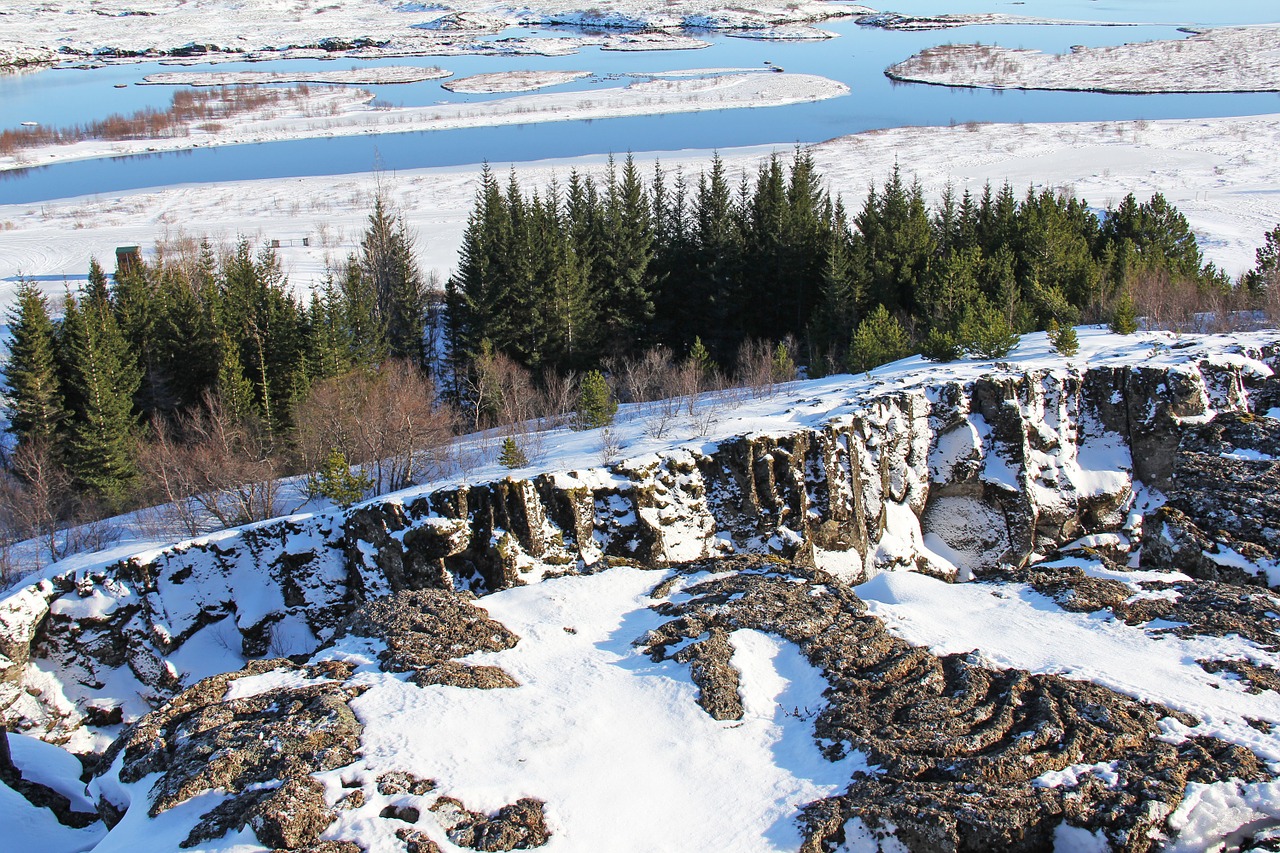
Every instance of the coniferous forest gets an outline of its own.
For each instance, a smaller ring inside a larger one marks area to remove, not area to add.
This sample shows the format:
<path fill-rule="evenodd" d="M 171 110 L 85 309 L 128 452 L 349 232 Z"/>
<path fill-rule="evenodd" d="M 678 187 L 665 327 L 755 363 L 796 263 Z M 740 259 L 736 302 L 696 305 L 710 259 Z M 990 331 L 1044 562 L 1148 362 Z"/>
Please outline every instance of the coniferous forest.
<path fill-rule="evenodd" d="M 458 431 L 551 416 L 584 427 L 607 424 L 617 403 L 692 393 L 723 381 L 794 378 L 798 363 L 811 375 L 865 370 L 915 351 L 935 360 L 1004 356 L 1024 332 L 1048 328 L 1056 347 L 1069 353 L 1075 323 L 1103 321 L 1130 332 L 1139 313 L 1150 323 L 1182 325 L 1274 303 L 1280 256 L 1280 227 L 1268 235 L 1255 269 L 1236 283 L 1204 261 L 1185 218 L 1160 195 L 1100 212 L 1064 191 L 986 187 L 980 195 L 947 193 L 933 206 L 896 169 L 853 210 L 828 192 L 809 155 L 799 149 L 790 159 L 773 157 L 752 174 L 730 175 L 718 157 L 696 176 L 611 162 L 601 180 L 571 172 L 565 182 L 526 192 L 513 172 L 504 182 L 485 168 L 454 273 L 441 292 L 418 270 L 413 237 L 380 193 L 359 244 L 305 302 L 294 295 L 273 251 L 241 240 L 234 246 L 159 247 L 154 259 L 117 270 L 113 281 L 93 262 L 86 287 L 52 304 L 33 283 L 22 283 L 9 317 L 13 343 L 5 366 L 11 433 L 0 497 L 8 538 L 45 535 L 53 555 L 71 546 L 54 533 L 66 523 L 156 503 L 173 506 L 179 524 L 194 535 L 209 518 L 232 524 L 274 514 L 279 477 L 308 471 L 309 487 L 341 503 L 408 485 L 425 475 L 424 448 L 441 447 Z M 513 444 L 502 463 L 513 465 L 525 455 Z M 656 381 L 664 369 L 679 382 Z"/>

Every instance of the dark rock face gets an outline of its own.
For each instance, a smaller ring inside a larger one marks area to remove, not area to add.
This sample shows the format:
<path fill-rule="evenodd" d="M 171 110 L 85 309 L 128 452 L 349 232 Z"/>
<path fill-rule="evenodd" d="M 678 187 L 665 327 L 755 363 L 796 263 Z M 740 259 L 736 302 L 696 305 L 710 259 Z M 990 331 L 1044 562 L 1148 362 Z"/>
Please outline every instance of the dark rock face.
<path fill-rule="evenodd" d="M 346 703 L 362 691 L 341 685 L 352 668 L 331 662 L 303 668 L 286 661 L 263 661 L 238 672 L 204 679 L 160 710 L 146 716 L 114 743 L 103 762 L 107 767 L 118 753 L 123 755 L 120 779 L 132 783 L 153 772 L 163 773 L 152 789 L 150 813 L 153 817 L 203 792 L 221 790 L 232 796 L 202 817 L 182 844 L 189 847 L 247 825 L 269 846 L 292 850 L 311 846 L 336 815 L 325 803 L 323 789 L 310 774 L 342 767 L 354 761 L 363 728 Z M 338 679 L 330 682 L 299 687 L 271 689 L 257 695 L 225 701 L 228 688 L 238 679 L 277 670 L 296 672 L 312 679 Z"/>
<path fill-rule="evenodd" d="M 401 592 L 369 603 L 354 614 L 346 630 L 353 635 L 385 640 L 386 648 L 379 656 L 384 672 L 413 672 L 411 680 L 420 685 L 444 684 L 461 687 L 492 688 L 517 687 L 518 683 L 499 667 L 463 664 L 453 659 L 481 651 L 500 651 L 514 647 L 518 638 L 502 624 L 488 618 L 485 612 L 470 603 L 471 594 L 429 590 Z"/>
<path fill-rule="evenodd" d="M 502 851 L 530 849 L 545 845 L 551 836 L 545 822 L 543 801 L 531 798 L 523 798 L 512 804 L 504 806 L 491 816 L 471 811 L 456 799 L 441 796 L 432 807 L 432 811 L 454 844 L 479 851 Z"/>
<path fill-rule="evenodd" d="M 803 849 L 815 853 L 842 841 L 845 822 L 858 817 L 873 832 L 891 833 L 912 851 L 1041 850 L 1052 848 L 1054 831 L 1061 822 L 1104 832 L 1115 849 L 1142 851 L 1152 846 L 1149 836 L 1179 804 L 1187 781 L 1265 778 L 1262 764 L 1249 751 L 1214 739 L 1196 738 L 1176 746 L 1159 740 L 1158 720 L 1173 713 L 1088 683 L 1014 670 L 990 670 L 961 655 L 938 657 L 889 634 L 855 594 L 820 571 L 742 557 L 728 562 L 739 572 L 686 587 L 690 600 L 654 607 L 672 619 L 638 641 L 658 661 L 680 642 L 751 627 L 793 641 L 829 681 L 828 704 L 815 721 L 816 735 L 831 759 L 858 749 L 882 772 L 854 775 L 845 794 L 805 806 L 802 821 L 808 839 Z M 1113 761 L 1117 780 L 1109 786 L 1086 770 L 1075 786 L 1047 787 L 1036 782 L 1044 772 Z M 721 696 L 733 688 L 733 679 L 720 677 L 702 686 L 700 702 L 712 714 L 728 706 Z M 725 570 L 726 564 L 693 563 L 684 570 Z M 714 647 L 706 653 L 728 667 L 728 658 Z"/>
<path fill-rule="evenodd" d="M 1182 571 L 1198 578 L 1267 585 L 1272 581 L 1264 574 L 1255 573 L 1258 565 L 1275 564 L 1280 555 L 1280 453 L 1280 421 L 1245 414 L 1231 413 L 1218 415 L 1212 422 L 1185 432 L 1171 457 L 1173 468 L 1166 505 L 1144 523 L 1143 567 Z"/>
<path fill-rule="evenodd" d="M 1183 439 L 1216 413 L 1217 421 L 1280 400 L 1279 384 L 1251 368 L 1190 361 L 1178 368 L 1109 367 L 1077 372 L 1016 371 L 1003 364 L 985 378 L 886 393 L 867 399 L 833 423 L 787 435 L 728 438 L 710 453 L 679 449 L 642 462 L 618 462 L 605 477 L 575 472 L 443 489 L 405 503 L 389 499 L 333 517 L 276 521 L 171 548 L 74 579 L 59 579 L 42 595 L 50 608 L 0 651 L 17 663 L 35 652 L 58 666 L 80 707 L 89 707 L 121 673 L 137 681 L 139 691 L 155 708 L 187 685 L 168 657 L 199 632 L 213 632 L 247 658 L 307 654 L 322 646 L 360 605 L 394 592 L 460 588 L 484 593 L 567 572 L 594 570 L 617 562 L 664 565 L 731 552 L 766 553 L 820 566 L 840 564 L 851 582 L 882 569 L 911 568 L 950 579 L 957 569 L 918 549 L 882 547 L 886 532 L 910 520 L 944 543 L 976 577 L 1019 565 L 1069 539 L 1121 526 L 1134 479 L 1184 497 L 1149 519 L 1149 539 L 1157 544 L 1143 559 L 1231 580 L 1234 569 L 1204 557 L 1223 528 L 1249 559 L 1275 553 L 1275 535 L 1266 522 L 1246 523 L 1254 508 L 1272 516 L 1274 470 L 1244 460 L 1230 470 L 1203 467 L 1204 490 L 1232 475 L 1263 485 L 1211 517 L 1200 518 L 1192 462 L 1212 457 Z M 0 664 L 0 702 L 9 723 L 56 741 L 83 723 L 81 711 L 70 716 L 23 693 L 23 667 Z M 415 675 L 424 683 L 506 685 L 500 673 L 429 665 Z M 1245 354 L 1280 366 L 1275 348 Z"/>

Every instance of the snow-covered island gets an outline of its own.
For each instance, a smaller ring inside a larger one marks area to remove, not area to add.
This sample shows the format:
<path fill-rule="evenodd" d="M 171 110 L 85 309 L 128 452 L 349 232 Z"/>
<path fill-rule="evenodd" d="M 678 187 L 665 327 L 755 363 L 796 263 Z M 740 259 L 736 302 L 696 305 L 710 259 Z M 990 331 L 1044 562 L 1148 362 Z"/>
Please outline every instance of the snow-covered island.
<path fill-rule="evenodd" d="M 266 71 L 206 72 L 164 72 L 146 75 L 139 85 L 171 85 L 203 87 L 215 86 L 308 83 L 334 85 L 377 85 L 410 83 L 450 77 L 452 72 L 438 67 L 383 66 L 327 71 L 270 72 Z"/>
<path fill-rule="evenodd" d="M 845 84 L 815 75 L 742 73 L 683 79 L 655 79 L 635 81 L 626 86 L 520 96 L 478 103 L 454 103 L 420 107 L 380 107 L 372 104 L 374 96 L 368 92 L 331 87 L 314 90 L 282 107 L 274 106 L 255 113 L 238 115 L 211 128 L 193 127 L 187 135 L 106 141 L 91 140 L 21 149 L 15 154 L 0 157 L 0 171 L 74 160 L 298 138 L 434 130 L 688 112 L 711 109 L 760 108 L 840 97 L 850 91 Z"/>
<path fill-rule="evenodd" d="M 887 69 L 885 73 L 895 80 L 951 86 L 1013 89 L 1076 90 L 1121 93 L 1196 92 L 1259 92 L 1280 91 L 1280 67 L 1274 59 L 1280 51 L 1280 25 L 1206 30 L 1177 41 L 1166 40 L 1097 48 L 1076 47 L 1066 54 L 1048 54 L 1039 51 L 978 44 L 948 44 L 931 47 Z"/>
<path fill-rule="evenodd" d="M 530 91 L 571 82 L 591 75 L 590 71 L 551 71 L 512 71 L 488 73 L 458 78 L 442 84 L 444 88 L 459 93 L 500 93 Z"/>

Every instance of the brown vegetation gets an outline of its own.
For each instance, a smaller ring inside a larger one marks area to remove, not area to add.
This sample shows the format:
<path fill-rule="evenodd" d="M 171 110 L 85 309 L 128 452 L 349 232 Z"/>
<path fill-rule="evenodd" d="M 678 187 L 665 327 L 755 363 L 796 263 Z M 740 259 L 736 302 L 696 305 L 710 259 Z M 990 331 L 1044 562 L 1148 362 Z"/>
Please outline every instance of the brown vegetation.
<path fill-rule="evenodd" d="M 145 108 L 128 115 L 115 114 L 86 124 L 60 128 L 44 127 L 24 127 L 0 131 L 0 155 L 11 156 L 23 150 L 48 145 L 70 144 L 93 139 L 112 141 L 179 137 L 189 135 L 192 126 L 209 132 L 221 128 L 218 120 L 255 111 L 267 106 L 298 101 L 308 96 L 312 90 L 306 84 L 285 88 L 267 88 L 248 86 L 225 86 L 202 90 L 180 90 L 175 92 L 167 109 Z"/>

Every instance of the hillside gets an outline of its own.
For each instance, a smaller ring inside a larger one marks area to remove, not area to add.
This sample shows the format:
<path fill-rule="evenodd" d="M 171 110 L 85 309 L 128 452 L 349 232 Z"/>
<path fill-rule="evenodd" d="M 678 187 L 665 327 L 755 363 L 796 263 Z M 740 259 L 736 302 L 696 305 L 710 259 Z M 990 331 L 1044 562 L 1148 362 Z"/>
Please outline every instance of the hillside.
<path fill-rule="evenodd" d="M 429 483 L 346 510 L 299 515 L 125 556 L 120 553 L 54 566 L 7 591 L 0 603 L 0 704 L 13 735 L 0 759 L 0 792 L 25 847 L 44 850 L 680 850 L 1213 849 L 1263 849 L 1280 822 L 1277 599 L 1279 536 L 1272 526 L 1280 483 L 1280 339 L 1274 332 L 1227 336 L 1114 335 L 1082 329 L 1080 356 L 1065 361 L 1032 334 L 1003 362 L 893 363 L 868 374 L 788 384 L 750 399 L 700 401 L 715 416 L 656 435 L 652 408 L 621 413 L 618 460 L 601 465 L 598 433 L 549 434 L 537 469 L 473 468 L 465 481 Z M 83 756 L 92 778 L 85 790 L 68 749 Z"/>

